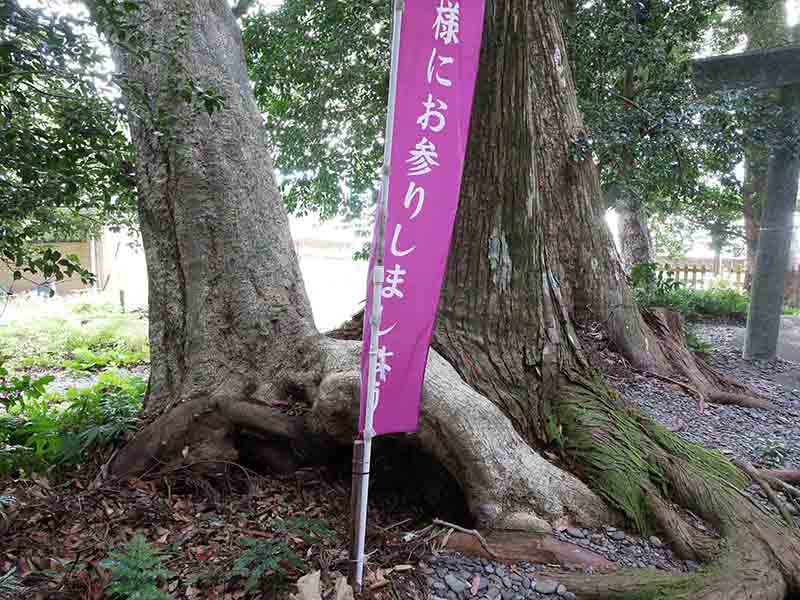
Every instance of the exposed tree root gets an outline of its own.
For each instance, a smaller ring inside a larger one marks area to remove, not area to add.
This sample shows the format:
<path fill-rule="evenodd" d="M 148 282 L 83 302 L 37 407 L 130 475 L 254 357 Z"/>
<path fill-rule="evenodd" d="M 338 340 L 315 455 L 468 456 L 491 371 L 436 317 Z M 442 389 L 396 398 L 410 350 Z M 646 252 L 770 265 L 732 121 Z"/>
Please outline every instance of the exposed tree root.
<path fill-rule="evenodd" d="M 767 400 L 758 396 L 745 386 L 719 373 L 698 356 L 688 350 L 683 330 L 682 318 L 678 313 L 664 309 L 650 309 L 642 312 L 643 319 L 658 342 L 661 351 L 669 368 L 669 373 L 649 373 L 682 387 L 698 398 L 701 408 L 706 402 L 725 405 L 733 405 L 751 408 L 769 409 L 771 405 Z M 675 380 L 674 374 L 684 378 L 688 381 L 682 382 Z"/>
<path fill-rule="evenodd" d="M 787 497 L 800 499 L 800 489 L 794 487 L 779 479 L 766 476 L 764 476 L 762 472 L 757 471 L 761 477 L 771 485 L 775 490 L 783 492 Z"/>
<path fill-rule="evenodd" d="M 741 491 L 748 483 L 748 477 L 718 453 L 690 444 L 628 407 L 598 379 L 588 380 L 572 377 L 562 389 L 563 397 L 555 404 L 562 435 L 557 441 L 566 455 L 576 457 L 576 467 L 599 493 L 628 516 L 641 532 L 649 532 L 654 524 L 662 528 L 681 554 L 691 554 L 710 563 L 695 574 L 680 576 L 644 571 L 626 572 L 607 577 L 564 577 L 563 582 L 581 598 L 724 600 L 742 598 L 781 600 L 800 583 L 800 538 L 796 531 L 787 529 L 748 499 Z M 720 553 L 712 559 L 712 547 L 690 532 L 691 528 L 669 505 L 673 502 L 690 510 L 712 524 L 722 535 Z"/>
<path fill-rule="evenodd" d="M 443 464 L 460 485 L 471 512 L 482 529 L 512 529 L 549 532 L 552 524 L 580 523 L 597 525 L 618 521 L 619 517 L 580 480 L 542 458 L 515 430 L 510 422 L 494 404 L 464 383 L 452 367 L 433 351 L 427 366 L 419 431 L 413 438 L 420 448 Z M 315 396 L 308 424 L 312 431 L 321 432 L 348 445 L 354 437 L 359 407 L 359 367 L 360 343 L 328 340 L 326 344 L 324 377 Z"/>
<path fill-rule="evenodd" d="M 763 469 L 759 470 L 759 474 L 768 478 L 777 479 L 784 482 L 791 483 L 800 483 L 800 470 L 780 469 Z"/>
<path fill-rule="evenodd" d="M 741 461 L 736 461 L 735 464 L 748 474 L 761 488 L 764 493 L 770 501 L 778 510 L 786 523 L 790 527 L 794 527 L 794 521 L 788 511 L 786 506 L 777 496 L 774 492 L 768 481 L 760 475 L 754 467 L 748 463 Z"/>
<path fill-rule="evenodd" d="M 665 500 L 653 485 L 647 495 L 648 507 L 653 516 L 654 525 L 663 535 L 677 556 L 685 560 L 693 560 L 699 562 L 708 562 L 718 555 L 720 548 L 719 540 L 701 532 L 690 526 L 671 504 Z"/>
<path fill-rule="evenodd" d="M 596 572 L 612 572 L 618 567 L 604 557 L 584 548 L 558 539 L 551 535 L 527 532 L 494 530 L 486 533 L 486 542 L 491 552 L 490 555 L 474 537 L 463 534 L 454 534 L 449 538 L 446 548 L 456 552 L 511 562 L 526 561 L 537 563 L 554 564 L 583 568 L 590 567 Z"/>
<path fill-rule="evenodd" d="M 217 396 L 185 402 L 155 420 L 113 457 L 108 469 L 109 475 L 116 478 L 132 477 L 172 469 L 181 464 L 201 465 L 205 474 L 212 475 L 216 472 L 215 462 L 230 463 L 238 461 L 240 456 L 236 438 L 244 430 L 260 435 L 262 457 L 267 458 L 269 441 L 274 440 L 283 460 L 292 461 L 295 467 L 319 452 L 320 440 L 307 435 L 303 418 L 290 416 L 266 405 L 227 396 Z M 268 463 L 264 466 L 279 466 Z"/>

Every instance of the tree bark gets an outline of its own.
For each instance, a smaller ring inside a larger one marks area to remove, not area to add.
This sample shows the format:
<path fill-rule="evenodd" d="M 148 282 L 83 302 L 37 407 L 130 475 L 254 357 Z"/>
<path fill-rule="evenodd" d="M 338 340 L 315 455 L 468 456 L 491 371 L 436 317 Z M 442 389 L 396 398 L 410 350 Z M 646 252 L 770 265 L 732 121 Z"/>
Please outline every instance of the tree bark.
<path fill-rule="evenodd" d="M 624 203 L 617 206 L 616 211 L 619 216 L 621 248 L 621 254 L 626 270 L 630 270 L 634 265 L 655 262 L 653 244 L 648 225 L 646 212 L 642 206 L 629 203 Z"/>
<path fill-rule="evenodd" d="M 718 494 L 745 486 L 747 478 L 719 454 L 696 447 L 649 421 L 615 394 L 587 364 L 574 323 L 595 321 L 605 329 L 611 342 L 637 365 L 670 370 L 682 364 L 686 375 L 710 385 L 714 378 L 684 350 L 671 318 L 654 313 L 644 319 L 633 301 L 606 226 L 595 164 L 570 160 L 569 143 L 582 127 L 560 28 L 560 7 L 552 0 L 488 0 L 477 95 L 454 244 L 441 301 L 435 344 L 426 372 L 420 429 L 412 443 L 445 466 L 461 487 L 472 514 L 483 527 L 541 530 L 571 522 L 600 525 L 622 514 L 642 532 L 668 526 L 667 534 L 696 557 L 706 556 L 672 503 L 714 516 Z M 109 473 L 120 478 L 178 464 L 214 475 L 245 455 L 287 466 L 314 461 L 315 449 L 352 440 L 359 408 L 359 344 L 323 337 L 315 329 L 274 178 L 265 137 L 246 74 L 238 27 L 225 0 L 156 0 L 148 4 L 140 27 L 155 40 L 182 40 L 178 64 L 157 53 L 147 64 L 118 47 L 115 54 L 122 73 L 146 101 L 144 110 L 130 116 L 137 155 L 140 214 L 149 272 L 153 367 L 146 407 L 149 424 L 115 458 Z M 752 597 L 778 598 L 777 593 L 796 584 L 797 540 L 788 537 L 779 562 L 759 554 L 757 564 L 776 585 Z M 175 80 L 183 77 L 223 93 L 225 107 L 210 116 L 175 97 Z M 545 459 L 536 451 L 545 445 L 590 486 Z M 188 37 L 180 38 L 181 15 L 189 16 Z M 747 581 L 740 588 L 747 594 L 762 580 Z"/>

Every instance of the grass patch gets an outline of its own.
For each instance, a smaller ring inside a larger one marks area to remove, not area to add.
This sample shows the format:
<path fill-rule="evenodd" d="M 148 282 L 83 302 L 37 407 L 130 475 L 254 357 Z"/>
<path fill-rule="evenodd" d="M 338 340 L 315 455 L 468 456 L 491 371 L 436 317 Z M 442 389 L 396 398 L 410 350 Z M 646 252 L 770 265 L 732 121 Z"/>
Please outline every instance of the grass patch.
<path fill-rule="evenodd" d="M 101 451 L 113 445 L 136 429 L 146 387 L 144 379 L 111 371 L 101 373 L 96 384 L 90 387 L 69 389 L 62 393 L 45 392 L 43 384 L 50 378 L 35 380 L 11 377 L 4 369 L 0 371 L 0 474 L 19 472 L 49 471 L 82 463 L 93 453 Z"/>
<path fill-rule="evenodd" d="M 147 333 L 147 322 L 137 316 L 103 310 L 90 317 L 54 317 L 14 322 L 0 328 L 0 355 L 7 357 L 5 365 L 11 369 L 52 368 L 65 368 L 77 371 L 87 371 L 135 365 L 149 362 L 149 349 Z M 93 312 L 97 309 L 91 305 L 77 305 L 89 307 Z"/>

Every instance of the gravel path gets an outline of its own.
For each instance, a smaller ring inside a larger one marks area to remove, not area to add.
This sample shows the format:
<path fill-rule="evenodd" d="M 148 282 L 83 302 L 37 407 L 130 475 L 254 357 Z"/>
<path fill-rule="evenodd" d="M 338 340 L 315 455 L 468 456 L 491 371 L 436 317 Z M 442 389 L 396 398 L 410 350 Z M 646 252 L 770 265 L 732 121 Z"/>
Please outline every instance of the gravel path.
<path fill-rule="evenodd" d="M 758 466 L 800 468 L 800 365 L 779 359 L 768 362 L 746 363 L 741 357 L 741 349 L 736 345 L 737 326 L 713 324 L 694 325 L 694 335 L 710 345 L 713 354 L 708 358 L 713 366 L 726 374 L 747 384 L 771 401 L 775 407 L 768 411 L 730 406 L 707 405 L 702 415 L 696 400 L 676 386 L 637 374 L 624 378 L 610 378 L 610 382 L 629 400 L 639 405 L 645 413 L 689 440 L 721 451 L 734 458 L 747 459 Z M 516 600 L 576 598 L 568 589 L 558 587 L 547 575 L 554 567 L 563 572 L 564 568 L 553 565 L 539 565 L 522 562 L 511 565 L 449 553 L 440 553 L 421 568 L 428 578 L 433 600 L 456 600 L 462 598 L 485 600 Z M 598 530 L 570 529 L 556 532 L 558 538 L 591 550 L 624 567 L 653 567 L 664 570 L 687 572 L 697 567 L 693 562 L 678 560 L 656 536 L 646 539 L 610 527 Z M 756 487 L 749 490 L 769 510 L 775 511 Z M 704 529 L 703 524 L 695 523 L 696 527 Z M 794 515 L 800 525 L 800 516 Z"/>
<path fill-rule="evenodd" d="M 772 402 L 774 409 L 768 410 L 707 404 L 704 413 L 700 413 L 697 400 L 671 384 L 636 374 L 626 381 L 613 381 L 618 390 L 626 397 L 639 405 L 645 413 L 689 440 L 765 467 L 800 468 L 800 384 L 796 388 L 785 385 L 792 376 L 800 375 L 800 365 L 779 359 L 774 361 L 749 363 L 741 359 L 741 350 L 734 342 L 738 326 L 695 325 L 695 334 L 712 347 L 713 351 L 709 358 L 711 364 L 720 371 L 746 384 Z"/>
<path fill-rule="evenodd" d="M 99 375 L 103 371 L 83 372 L 74 372 L 67 370 L 42 370 L 41 372 L 37 371 L 31 373 L 37 376 L 52 375 L 56 378 L 47 386 L 47 390 L 53 392 L 62 392 L 70 388 L 80 388 L 89 387 L 95 384 Z M 138 365 L 130 367 L 121 367 L 117 368 L 111 367 L 103 370 L 114 370 L 119 372 L 124 375 L 135 375 L 147 379 L 149 372 L 149 365 Z"/>

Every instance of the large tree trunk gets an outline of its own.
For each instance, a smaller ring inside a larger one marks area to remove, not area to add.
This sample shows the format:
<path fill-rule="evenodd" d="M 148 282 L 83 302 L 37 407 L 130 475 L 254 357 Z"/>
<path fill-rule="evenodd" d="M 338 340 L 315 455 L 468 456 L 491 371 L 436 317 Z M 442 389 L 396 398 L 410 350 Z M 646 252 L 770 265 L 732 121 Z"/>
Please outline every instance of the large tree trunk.
<path fill-rule="evenodd" d="M 469 507 L 481 526 L 544 530 L 557 523 L 601 524 L 621 513 L 643 532 L 661 528 L 684 554 L 707 558 L 705 541 L 690 534 L 673 501 L 727 524 L 744 521 L 753 509 L 719 510 L 718 498 L 731 499 L 747 478 L 720 455 L 695 447 L 648 421 L 611 391 L 586 362 L 573 322 L 597 321 L 614 345 L 640 367 L 681 371 L 711 388 L 715 377 L 687 353 L 669 316 L 650 313 L 646 321 L 635 306 L 602 214 L 604 210 L 594 163 L 570 161 L 569 141 L 582 127 L 560 30 L 559 5 L 552 0 L 488 0 L 484 46 L 462 195 L 435 340 L 426 373 L 420 430 L 412 442 L 445 466 L 459 484 Z M 285 468 L 314 458 L 315 446 L 352 441 L 359 404 L 359 344 L 320 336 L 316 331 L 273 176 L 265 138 L 246 75 L 238 29 L 225 0 L 153 0 L 140 27 L 155 40 L 174 40 L 184 13 L 190 22 L 176 68 L 167 56 L 155 54 L 151 65 L 117 49 L 119 67 L 155 110 L 131 120 L 139 167 L 140 215 L 149 270 L 153 367 L 146 407 L 150 423 L 110 464 L 111 475 L 124 476 L 177 464 L 215 474 L 231 461 L 248 459 Z M 765 573 L 740 584 L 754 598 L 782 598 L 787 586 L 796 586 L 797 538 L 787 536 L 778 561 L 769 542 L 745 567 Z M 175 83 L 181 76 L 222 91 L 225 108 L 209 117 L 175 97 Z M 535 448 L 549 445 L 596 490 L 542 458 Z M 743 564 L 727 553 L 718 570 L 730 574 Z M 700 577 L 657 579 L 659 587 L 682 586 Z M 781 527 L 765 519 L 762 527 L 781 534 Z M 743 541 L 751 528 L 731 527 Z"/>
<path fill-rule="evenodd" d="M 625 203 L 617 206 L 616 211 L 619 216 L 619 222 L 622 258 L 626 269 L 630 270 L 634 265 L 654 262 L 654 248 L 648 224 L 646 211 L 641 205 Z"/>

